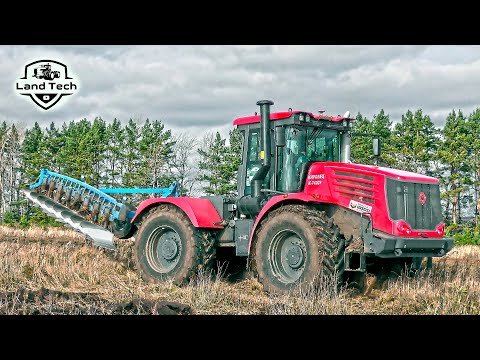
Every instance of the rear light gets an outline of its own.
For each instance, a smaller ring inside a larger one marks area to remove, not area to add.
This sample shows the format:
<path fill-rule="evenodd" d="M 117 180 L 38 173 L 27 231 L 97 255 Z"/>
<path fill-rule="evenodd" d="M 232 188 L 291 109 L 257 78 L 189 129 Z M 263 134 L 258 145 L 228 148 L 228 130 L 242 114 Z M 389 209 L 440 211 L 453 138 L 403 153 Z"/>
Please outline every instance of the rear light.
<path fill-rule="evenodd" d="M 402 221 L 401 221 L 397 223 L 397 228 L 400 233 L 409 235 L 410 234 L 412 233 L 412 229 L 411 228 L 406 222 Z"/>
<path fill-rule="evenodd" d="M 445 230 L 445 226 L 442 222 L 442 224 L 438 225 L 436 229 L 438 235 L 444 235 Z"/>

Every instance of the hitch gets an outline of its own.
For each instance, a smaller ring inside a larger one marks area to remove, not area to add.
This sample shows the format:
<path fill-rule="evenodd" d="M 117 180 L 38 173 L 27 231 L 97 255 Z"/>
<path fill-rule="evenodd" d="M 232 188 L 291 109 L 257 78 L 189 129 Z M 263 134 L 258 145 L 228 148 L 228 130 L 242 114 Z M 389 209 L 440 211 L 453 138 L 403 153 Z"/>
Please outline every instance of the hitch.
<path fill-rule="evenodd" d="M 366 257 L 364 253 L 356 251 L 351 251 L 353 252 L 345 252 L 344 254 L 345 266 L 345 271 L 350 271 L 365 272 L 366 270 Z"/>

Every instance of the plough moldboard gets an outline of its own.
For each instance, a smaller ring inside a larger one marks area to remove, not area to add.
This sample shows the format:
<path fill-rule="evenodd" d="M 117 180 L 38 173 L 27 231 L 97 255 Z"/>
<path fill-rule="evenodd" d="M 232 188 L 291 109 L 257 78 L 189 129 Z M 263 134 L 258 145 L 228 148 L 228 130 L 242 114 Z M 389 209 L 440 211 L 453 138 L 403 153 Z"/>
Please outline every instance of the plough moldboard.
<path fill-rule="evenodd" d="M 141 193 L 146 194 L 156 194 L 160 197 L 178 196 L 177 183 L 173 182 L 172 186 L 168 188 L 102 188 L 98 189 L 77 179 L 43 169 L 36 182 L 21 190 L 28 199 L 38 206 L 48 215 L 69 226 L 83 234 L 97 246 L 109 249 L 117 250 L 113 242 L 114 237 L 125 239 L 131 237 L 135 230 L 135 226 L 131 223 L 137 208 L 131 204 L 116 200 L 112 195 Z"/>

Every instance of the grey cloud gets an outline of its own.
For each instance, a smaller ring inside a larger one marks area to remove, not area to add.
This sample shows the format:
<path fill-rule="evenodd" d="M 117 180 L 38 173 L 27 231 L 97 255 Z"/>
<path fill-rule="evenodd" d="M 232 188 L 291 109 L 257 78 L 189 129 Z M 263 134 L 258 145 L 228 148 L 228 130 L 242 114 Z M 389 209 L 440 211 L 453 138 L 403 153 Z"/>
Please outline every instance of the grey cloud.
<path fill-rule="evenodd" d="M 173 131 L 189 131 L 198 134 L 219 130 L 224 136 L 232 126 L 233 119 L 257 111 L 256 101 L 265 98 L 275 100 L 273 111 L 284 110 L 290 107 L 315 112 L 322 108 L 329 114 L 342 114 L 347 110 L 371 117 L 382 109 L 396 122 L 408 110 L 423 109 L 440 127 L 449 111 L 460 108 L 467 114 L 478 106 L 477 92 L 480 81 L 480 47 L 458 46 L 298 46 L 219 46 L 188 45 L 176 46 L 73 46 L 0 46 L 0 121 L 32 124 L 36 120 L 44 126 L 52 121 L 59 123 L 100 116 L 107 121 L 117 118 L 125 122 L 132 117 L 162 120 Z M 41 110 L 29 99 L 24 99 L 14 93 L 13 87 L 26 63 L 40 58 L 52 58 L 64 62 L 80 84 L 79 92 L 47 111 Z"/>

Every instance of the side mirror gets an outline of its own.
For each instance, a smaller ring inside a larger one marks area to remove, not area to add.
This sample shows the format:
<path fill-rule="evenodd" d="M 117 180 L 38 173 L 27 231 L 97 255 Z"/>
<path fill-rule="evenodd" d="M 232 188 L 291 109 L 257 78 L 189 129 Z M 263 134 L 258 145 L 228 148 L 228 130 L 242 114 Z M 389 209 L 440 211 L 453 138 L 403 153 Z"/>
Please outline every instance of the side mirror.
<path fill-rule="evenodd" d="M 286 144 L 286 137 L 285 128 L 282 126 L 277 126 L 279 127 L 275 127 L 275 145 L 278 147 L 284 147 Z"/>
<path fill-rule="evenodd" d="M 381 143 L 379 138 L 373 138 L 373 155 L 377 157 L 379 157 L 381 154 Z"/>

